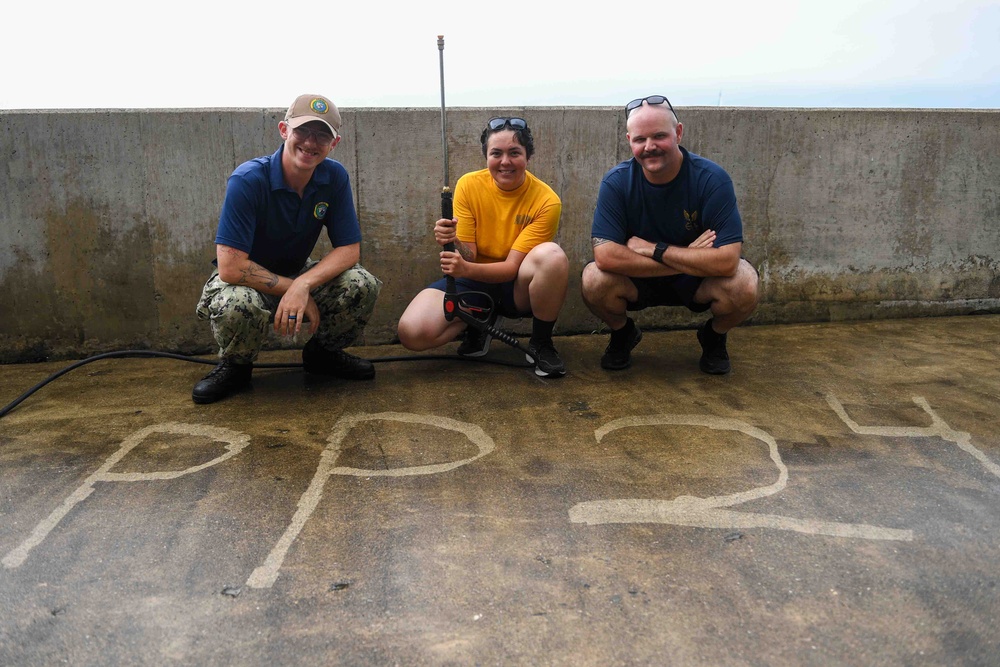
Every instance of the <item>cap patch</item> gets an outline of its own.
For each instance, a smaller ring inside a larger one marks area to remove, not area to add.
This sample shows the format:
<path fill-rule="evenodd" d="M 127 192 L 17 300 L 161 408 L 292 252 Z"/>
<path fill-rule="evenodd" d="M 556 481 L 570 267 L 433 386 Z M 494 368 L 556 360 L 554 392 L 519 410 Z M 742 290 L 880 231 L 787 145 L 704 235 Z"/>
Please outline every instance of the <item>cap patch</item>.
<path fill-rule="evenodd" d="M 328 109 L 328 105 L 324 100 L 319 98 L 314 98 L 310 103 L 310 108 L 315 112 L 321 114 L 327 113 Z"/>

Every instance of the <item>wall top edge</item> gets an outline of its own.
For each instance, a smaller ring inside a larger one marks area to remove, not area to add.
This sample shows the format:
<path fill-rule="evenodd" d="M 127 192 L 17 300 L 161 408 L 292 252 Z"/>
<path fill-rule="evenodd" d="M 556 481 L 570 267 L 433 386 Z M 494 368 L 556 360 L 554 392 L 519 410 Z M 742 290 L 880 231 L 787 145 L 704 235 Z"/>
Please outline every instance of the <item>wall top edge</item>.
<path fill-rule="evenodd" d="M 765 107 L 743 106 L 690 106 L 674 105 L 679 110 L 758 111 L 804 113 L 829 112 L 835 113 L 842 112 L 925 113 L 998 113 L 1000 109 L 995 108 L 865 107 Z M 283 114 L 287 108 L 239 107 L 180 107 L 176 108 L 153 107 L 149 108 L 83 108 L 61 109 L 0 109 L 0 115 L 29 114 L 53 114 L 130 113 L 183 113 L 187 112 L 238 113 L 255 112 L 273 114 Z M 518 109 L 549 110 L 581 110 L 614 111 L 621 110 L 622 106 L 532 106 L 498 105 L 494 106 L 447 106 L 448 110 L 461 111 Z M 440 111 L 440 107 L 424 106 L 400 107 L 345 107 L 338 107 L 343 112 L 378 111 Z"/>

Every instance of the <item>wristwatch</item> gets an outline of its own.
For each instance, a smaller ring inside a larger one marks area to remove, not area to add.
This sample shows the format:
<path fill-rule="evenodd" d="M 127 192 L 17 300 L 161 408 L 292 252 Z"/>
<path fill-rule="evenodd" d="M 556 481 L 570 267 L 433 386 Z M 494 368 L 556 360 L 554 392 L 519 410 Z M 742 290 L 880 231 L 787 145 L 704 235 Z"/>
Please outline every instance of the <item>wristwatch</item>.
<path fill-rule="evenodd" d="M 668 248 L 669 244 L 661 242 L 656 244 L 653 252 L 652 257 L 657 263 L 662 263 L 662 257 L 664 253 Z"/>

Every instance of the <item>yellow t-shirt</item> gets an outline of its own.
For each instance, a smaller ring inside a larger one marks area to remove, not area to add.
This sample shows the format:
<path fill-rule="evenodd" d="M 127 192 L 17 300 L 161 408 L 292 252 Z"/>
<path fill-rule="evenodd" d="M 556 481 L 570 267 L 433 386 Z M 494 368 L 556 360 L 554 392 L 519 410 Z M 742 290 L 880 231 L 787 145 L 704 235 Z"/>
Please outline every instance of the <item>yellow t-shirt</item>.
<path fill-rule="evenodd" d="M 561 200 L 549 186 L 529 172 L 525 172 L 525 182 L 514 191 L 507 192 L 497 187 L 488 168 L 462 175 L 456 184 L 454 211 L 457 222 L 456 237 L 463 242 L 475 242 L 477 247 L 476 263 L 489 263 L 503 261 L 512 249 L 526 254 L 537 245 L 552 240 L 557 232 L 561 213 Z"/>

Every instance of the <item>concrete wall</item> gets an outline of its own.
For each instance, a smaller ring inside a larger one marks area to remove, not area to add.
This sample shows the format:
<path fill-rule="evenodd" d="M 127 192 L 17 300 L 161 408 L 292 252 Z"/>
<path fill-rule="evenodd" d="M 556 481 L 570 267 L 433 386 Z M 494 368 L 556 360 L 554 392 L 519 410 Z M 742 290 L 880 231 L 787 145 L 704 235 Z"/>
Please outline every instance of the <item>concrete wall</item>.
<path fill-rule="evenodd" d="M 687 148 L 725 166 L 734 179 L 745 227 L 744 255 L 762 271 L 763 301 L 751 324 L 956 314 L 1000 309 L 1000 111 L 814 110 L 679 108 Z M 0 362 L 87 355 L 100 351 L 140 347 L 194 353 L 213 349 L 208 325 L 195 319 L 193 307 L 211 267 L 215 227 L 227 176 L 242 161 L 275 150 L 281 110 L 0 111 Z M 430 227 L 439 215 L 443 168 L 439 109 L 344 109 L 344 139 L 334 153 L 351 175 L 364 238 L 361 261 L 386 283 L 364 343 L 392 342 L 397 318 L 415 293 L 439 275 Z M 483 123 L 490 115 L 515 113 L 528 119 L 536 136 L 536 154 L 528 167 L 561 194 L 565 208 L 558 238 L 574 265 L 569 297 L 556 334 L 591 332 L 599 325 L 579 299 L 579 271 L 590 256 L 589 230 L 599 179 L 610 166 L 629 157 L 621 109 L 585 107 L 501 109 L 456 108 L 448 110 L 449 180 L 484 165 L 477 140 Z M 680 309 L 652 309 L 639 317 L 646 327 L 685 327 L 699 320 Z"/>

